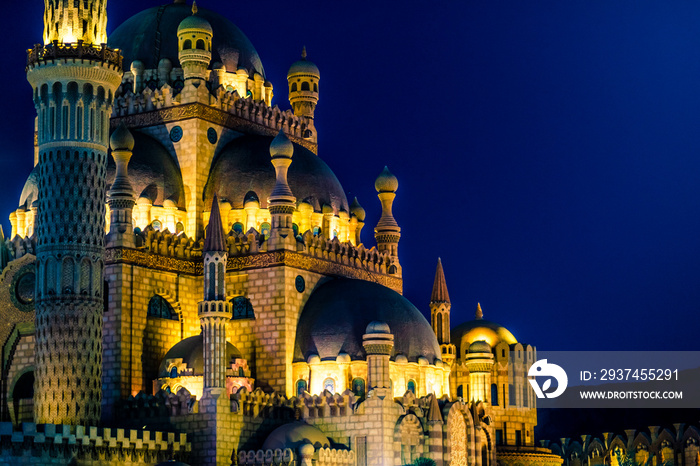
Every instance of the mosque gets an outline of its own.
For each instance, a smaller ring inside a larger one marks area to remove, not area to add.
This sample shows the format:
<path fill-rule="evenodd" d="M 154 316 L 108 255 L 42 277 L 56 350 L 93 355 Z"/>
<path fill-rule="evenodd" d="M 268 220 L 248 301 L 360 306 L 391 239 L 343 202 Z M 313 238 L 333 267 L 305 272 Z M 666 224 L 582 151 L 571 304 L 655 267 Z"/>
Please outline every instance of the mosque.
<path fill-rule="evenodd" d="M 385 166 L 374 183 L 382 210 L 370 247 L 364 212 L 357 199 L 349 200 L 332 170 L 319 155 L 314 113 L 320 96 L 320 71 L 303 52 L 286 74 L 291 110 L 272 105 L 273 87 L 254 48 L 242 31 L 223 16 L 181 0 L 137 13 L 106 37 L 106 0 L 46 0 L 43 42 L 28 50 L 26 70 L 36 108 L 34 165 L 10 219 L 13 231 L 0 245 L 0 341 L 2 345 L 0 464 L 115 464 L 328 465 L 379 466 L 417 464 L 488 466 L 559 466 L 562 458 L 535 444 L 536 398 L 526 379 L 528 367 L 536 360 L 536 347 L 519 342 L 504 326 L 485 320 L 480 306 L 473 321 L 451 326 L 450 297 L 439 259 L 430 306 L 430 323 L 402 294 L 402 268 L 399 258 L 400 226 L 391 213 L 399 182 Z"/>

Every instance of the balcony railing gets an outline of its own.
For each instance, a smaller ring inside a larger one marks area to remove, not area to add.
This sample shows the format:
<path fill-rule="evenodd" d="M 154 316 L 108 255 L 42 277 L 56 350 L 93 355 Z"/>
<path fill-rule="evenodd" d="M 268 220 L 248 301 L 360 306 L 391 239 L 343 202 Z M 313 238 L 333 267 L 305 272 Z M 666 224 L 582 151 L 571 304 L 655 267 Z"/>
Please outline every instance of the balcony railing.
<path fill-rule="evenodd" d="M 122 62 L 123 58 L 118 49 L 110 49 L 104 44 L 99 45 L 85 44 L 80 40 L 76 43 L 62 43 L 55 41 L 46 45 L 37 44 L 31 49 L 27 50 L 27 68 L 59 59 L 82 59 L 101 62 L 115 67 L 120 71 L 122 68 Z"/>

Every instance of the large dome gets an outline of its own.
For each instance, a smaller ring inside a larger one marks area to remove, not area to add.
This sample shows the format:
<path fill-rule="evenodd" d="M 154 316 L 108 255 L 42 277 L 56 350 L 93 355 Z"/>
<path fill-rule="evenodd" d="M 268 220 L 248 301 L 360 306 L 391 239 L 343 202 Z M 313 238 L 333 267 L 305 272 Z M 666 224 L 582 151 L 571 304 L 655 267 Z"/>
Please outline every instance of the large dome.
<path fill-rule="evenodd" d="M 168 199 L 173 201 L 179 208 L 185 208 L 184 186 L 180 170 L 170 154 L 157 140 L 141 132 L 130 130 L 135 142 L 132 156 L 128 165 L 128 172 L 129 180 L 135 192 L 136 198 L 143 197 L 149 198 L 154 205 L 162 206 L 164 201 Z M 106 178 L 108 190 L 114 180 L 116 168 L 113 158 L 109 156 Z"/>
<path fill-rule="evenodd" d="M 368 324 L 374 321 L 386 322 L 394 336 L 394 348 L 392 356 L 402 354 L 412 362 L 423 356 L 431 363 L 440 358 L 440 348 L 430 325 L 420 311 L 404 297 L 390 289 L 372 282 L 342 278 L 338 278 L 327 282 L 313 291 L 301 314 L 297 328 L 294 361 L 306 361 L 310 355 L 317 354 L 322 360 L 334 359 L 341 353 L 347 353 L 352 360 L 365 360 L 366 356 L 362 343 L 362 339 Z"/>
<path fill-rule="evenodd" d="M 275 185 L 276 179 L 275 170 L 272 164 L 269 150 L 273 137 L 246 135 L 235 139 L 226 145 L 219 153 L 214 160 L 205 189 L 205 204 L 209 205 L 215 192 L 221 200 L 228 200 L 234 208 L 242 208 L 246 194 L 252 191 L 256 194 L 263 208 L 267 208 L 267 200 Z M 341 209 L 349 212 L 347 198 L 336 176 L 323 160 L 302 146 L 294 144 L 292 162 L 288 172 L 288 183 L 298 202 L 305 200 L 312 205 L 315 211 L 320 212 L 324 203 L 330 205 L 336 215 Z"/>
<path fill-rule="evenodd" d="M 129 69 L 130 64 L 135 60 L 140 60 L 147 69 L 156 69 L 160 60 L 164 58 L 170 59 L 174 67 L 179 67 L 177 33 L 178 26 L 186 18 L 192 15 L 192 6 L 184 3 L 172 3 L 163 6 L 150 8 L 134 15 L 117 28 L 109 37 L 108 46 L 112 48 L 119 48 L 124 58 L 125 69 Z M 256 72 L 265 77 L 261 60 L 252 44 L 239 28 L 218 13 L 199 7 L 197 15 L 210 23 L 213 29 L 212 48 L 212 62 L 222 62 L 228 71 L 235 71 L 242 66 L 250 73 Z"/>

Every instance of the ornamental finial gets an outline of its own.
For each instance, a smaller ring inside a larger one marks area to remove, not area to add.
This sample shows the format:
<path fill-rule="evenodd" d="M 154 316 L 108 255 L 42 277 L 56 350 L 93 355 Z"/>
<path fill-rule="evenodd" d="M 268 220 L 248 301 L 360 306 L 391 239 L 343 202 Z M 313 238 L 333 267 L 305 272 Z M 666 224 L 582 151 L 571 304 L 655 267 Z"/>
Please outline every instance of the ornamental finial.
<path fill-rule="evenodd" d="M 301 56 L 303 60 L 306 60 L 307 56 L 306 48 L 304 45 L 302 51 Z"/>
<path fill-rule="evenodd" d="M 192 8 L 192 13 L 193 15 L 197 14 L 198 10 L 197 6 L 196 1 L 193 1 Z"/>
<path fill-rule="evenodd" d="M 483 312 L 481 308 L 480 303 L 477 303 L 477 310 L 476 308 L 475 318 L 478 320 L 482 320 L 483 318 Z"/>

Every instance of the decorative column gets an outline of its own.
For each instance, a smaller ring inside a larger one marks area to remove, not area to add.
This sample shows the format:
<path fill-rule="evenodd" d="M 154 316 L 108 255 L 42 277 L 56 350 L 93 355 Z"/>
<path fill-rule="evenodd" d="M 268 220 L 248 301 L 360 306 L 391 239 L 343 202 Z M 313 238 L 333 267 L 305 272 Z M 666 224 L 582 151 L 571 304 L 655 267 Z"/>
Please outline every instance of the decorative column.
<path fill-rule="evenodd" d="M 287 177 L 288 169 L 292 162 L 294 147 L 281 129 L 270 145 L 270 152 L 276 175 L 276 183 L 268 200 L 268 205 L 272 222 L 270 236 L 268 243 L 268 250 L 285 249 L 296 250 L 296 242 L 293 232 L 293 215 L 297 201 L 288 184 Z"/>
<path fill-rule="evenodd" d="M 226 359 L 226 327 L 232 315 L 232 305 L 226 298 L 225 276 L 227 256 L 227 252 L 224 229 L 222 225 L 217 196 L 212 201 L 212 208 L 203 248 L 204 262 L 204 299 L 197 305 L 203 334 L 204 384 L 203 399 L 217 397 L 225 392 L 226 386 L 226 368 L 229 363 Z M 202 407 L 206 410 L 208 405 L 203 400 Z"/>
<path fill-rule="evenodd" d="M 401 230 L 393 216 L 392 209 L 395 193 L 398 188 L 398 181 L 396 177 L 388 171 L 388 167 L 385 166 L 382 172 L 375 181 L 375 188 L 382 206 L 382 213 L 375 229 L 375 236 L 378 250 L 382 252 L 387 252 L 392 256 L 396 258 L 395 263 L 398 268 L 398 244 L 401 236 L 400 232 Z"/>
<path fill-rule="evenodd" d="M 115 178 L 107 194 L 108 203 L 110 214 L 110 228 L 107 240 L 107 247 L 134 247 L 134 241 L 132 213 L 135 202 L 133 189 L 128 177 L 127 167 L 130 160 L 135 142 L 133 137 L 122 121 L 109 140 L 116 166 Z"/>
<path fill-rule="evenodd" d="M 121 83 L 122 58 L 118 51 L 106 48 L 106 0 L 87 0 L 88 8 L 73 2 L 46 3 L 44 43 L 28 51 L 27 78 L 32 86 L 38 116 L 39 200 L 36 224 L 37 237 L 36 332 L 34 403 L 35 423 L 97 425 L 101 419 L 101 405 L 103 288 L 107 143 L 114 93 Z"/>

